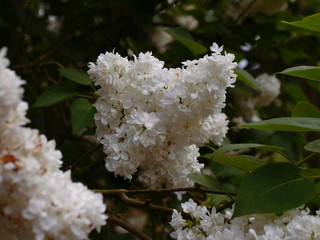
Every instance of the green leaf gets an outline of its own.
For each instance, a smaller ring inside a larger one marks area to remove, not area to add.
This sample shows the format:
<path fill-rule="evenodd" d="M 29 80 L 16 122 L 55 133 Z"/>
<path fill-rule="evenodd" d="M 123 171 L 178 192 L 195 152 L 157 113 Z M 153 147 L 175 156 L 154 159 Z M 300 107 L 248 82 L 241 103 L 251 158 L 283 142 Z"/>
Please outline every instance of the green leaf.
<path fill-rule="evenodd" d="M 311 142 L 304 146 L 304 149 L 308 151 L 313 152 L 320 153 L 320 139 L 316 140 L 315 140 Z"/>
<path fill-rule="evenodd" d="M 250 86 L 259 90 L 261 90 L 261 88 L 257 82 L 255 80 L 251 74 L 245 70 L 238 67 L 235 70 L 236 75 L 237 73 L 237 78 L 246 84 Z"/>
<path fill-rule="evenodd" d="M 170 35 L 177 41 L 186 47 L 192 54 L 196 56 L 202 54 L 206 53 L 207 51 L 206 47 L 194 41 L 188 31 L 184 28 L 179 27 L 177 28 L 170 29 L 165 31 Z"/>
<path fill-rule="evenodd" d="M 34 107 L 44 107 L 52 105 L 77 95 L 78 94 L 75 87 L 72 83 L 66 82 L 61 82 L 57 84 L 49 87 L 40 95 L 33 106 Z"/>
<path fill-rule="evenodd" d="M 94 118 L 95 110 L 94 106 L 86 99 L 82 98 L 78 98 L 72 103 L 71 108 L 71 121 L 73 133 L 76 133 L 94 122 Z"/>
<path fill-rule="evenodd" d="M 304 18 L 302 21 L 286 22 L 287 24 L 302 28 L 314 31 L 320 32 L 320 13 L 318 13 Z"/>
<path fill-rule="evenodd" d="M 221 152 L 226 152 L 238 150 L 250 148 L 255 148 L 263 150 L 272 151 L 281 151 L 285 149 L 283 147 L 268 145 L 252 143 L 245 143 L 241 144 L 230 144 L 224 145 L 217 150 Z"/>
<path fill-rule="evenodd" d="M 237 217 L 250 214 L 280 213 L 300 206 L 313 198 L 316 193 L 316 185 L 310 180 L 302 177 L 297 166 L 291 163 L 279 162 L 277 163 L 271 163 L 263 166 L 245 177 L 245 178 L 241 184 L 237 195 L 233 217 Z"/>
<path fill-rule="evenodd" d="M 304 117 L 283 117 L 281 118 L 277 118 L 256 122 L 254 122 L 237 126 L 237 127 L 250 128 L 265 130 L 278 131 L 320 131 L 320 119 L 318 118 Z"/>
<path fill-rule="evenodd" d="M 242 170 L 247 172 L 251 172 L 255 170 L 257 168 L 263 165 L 263 162 L 262 162 L 258 159 L 252 156 L 245 155 L 231 156 L 228 155 L 218 151 L 216 151 L 212 154 L 208 154 L 201 156 L 213 161 L 227 166 L 230 167 Z"/>
<path fill-rule="evenodd" d="M 221 190 L 220 185 L 222 184 L 213 176 L 208 175 L 201 173 L 193 173 L 188 175 L 188 177 L 196 183 L 200 185 L 208 188 L 212 190 L 222 191 Z"/>
<path fill-rule="evenodd" d="M 311 80 L 320 81 L 320 67 L 314 66 L 300 66 L 296 67 L 292 67 L 284 70 L 278 73 L 278 74 L 282 74 L 287 75 L 298 77 Z"/>
<path fill-rule="evenodd" d="M 286 83 L 282 82 L 281 84 L 283 89 L 285 90 L 285 92 L 289 94 L 295 102 L 301 101 L 305 101 L 305 102 L 309 101 L 309 99 L 307 95 L 304 92 L 298 85 L 290 83 Z"/>
<path fill-rule="evenodd" d="M 300 101 L 294 107 L 291 114 L 292 114 L 292 117 L 309 117 L 320 118 L 320 110 L 315 106 L 311 104 L 306 102 Z"/>
<path fill-rule="evenodd" d="M 63 77 L 67 78 L 67 79 L 79 84 L 83 85 L 88 86 L 92 84 L 92 82 L 89 77 L 86 73 L 81 72 L 66 68 L 58 68 L 59 72 Z"/>
<path fill-rule="evenodd" d="M 309 168 L 307 169 L 301 169 L 301 175 L 306 178 L 320 178 L 320 169 L 318 168 Z"/>

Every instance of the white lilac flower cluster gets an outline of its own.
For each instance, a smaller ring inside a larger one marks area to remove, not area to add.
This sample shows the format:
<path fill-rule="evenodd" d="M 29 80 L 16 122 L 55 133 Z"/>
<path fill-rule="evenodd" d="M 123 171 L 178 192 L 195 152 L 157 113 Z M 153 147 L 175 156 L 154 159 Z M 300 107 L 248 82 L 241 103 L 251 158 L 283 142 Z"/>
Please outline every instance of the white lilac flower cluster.
<path fill-rule="evenodd" d="M 55 149 L 55 141 L 49 141 L 37 131 L 23 126 L 28 121 L 25 116 L 28 107 L 27 103 L 22 101 L 23 90 L 21 86 L 24 82 L 9 67 L 9 61 L 5 56 L 7 50 L 3 47 L 0 51 L 0 176 L 0 238 L 7 240 L 18 240 L 22 239 L 47 240 L 51 239 L 62 240 L 76 240 L 87 239 L 89 232 L 95 228 L 98 229 L 106 223 L 105 206 L 103 202 L 102 195 L 92 192 L 80 183 L 72 183 L 69 172 L 63 172 L 59 170 L 61 166 L 61 152 Z"/>
<path fill-rule="evenodd" d="M 193 185 L 192 181 L 187 178 L 188 174 L 200 171 L 204 166 L 197 161 L 198 153 L 198 147 L 209 141 L 219 145 L 227 131 L 228 122 L 225 114 L 221 113 L 221 109 L 225 106 L 226 88 L 232 86 L 236 79 L 233 70 L 236 66 L 233 54 L 221 54 L 223 48 L 214 43 L 211 48 L 212 54 L 196 60 L 183 62 L 183 68 L 168 69 L 164 67 L 164 63 L 156 58 L 149 52 L 140 54 L 132 60 L 122 57 L 118 54 L 108 52 L 99 56 L 96 64 L 90 62 L 90 68 L 88 72 L 95 83 L 100 89 L 96 92 L 99 97 L 95 105 L 97 112 L 95 116 L 97 128 L 97 137 L 104 146 L 104 151 L 107 155 L 106 160 L 106 169 L 130 180 L 137 169 L 142 170 L 139 179 L 149 187 L 159 187 L 165 185 L 169 187 L 180 187 Z"/>
<path fill-rule="evenodd" d="M 204 206 L 198 206 L 191 198 L 189 201 L 182 204 L 182 211 L 191 215 L 191 219 L 183 219 L 180 212 L 174 210 L 170 224 L 175 230 L 170 234 L 174 239 L 183 240 L 229 240 L 233 239 L 242 240 L 311 240 L 320 239 L 320 211 L 317 211 L 315 216 L 309 214 L 309 210 L 296 209 L 288 211 L 279 216 L 274 214 L 255 215 L 239 217 L 226 221 L 226 219 L 230 219 L 232 215 L 232 211 L 228 211 L 225 215 L 216 212 L 215 207 L 210 211 Z"/>

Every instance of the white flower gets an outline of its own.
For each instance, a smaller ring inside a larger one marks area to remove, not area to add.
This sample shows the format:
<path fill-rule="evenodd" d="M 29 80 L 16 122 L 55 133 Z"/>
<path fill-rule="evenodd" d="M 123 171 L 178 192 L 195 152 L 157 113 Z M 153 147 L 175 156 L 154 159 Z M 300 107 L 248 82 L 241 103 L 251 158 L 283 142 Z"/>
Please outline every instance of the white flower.
<path fill-rule="evenodd" d="M 223 46 L 220 47 L 215 43 L 214 42 L 210 48 L 211 51 L 216 53 L 220 53 L 219 54 L 223 51 Z"/>
<path fill-rule="evenodd" d="M 261 74 L 255 79 L 260 86 L 261 86 L 262 92 L 261 97 L 260 95 L 258 99 L 257 97 L 256 104 L 259 106 L 266 106 L 268 105 L 277 98 L 280 93 L 280 82 L 278 78 L 274 75 L 271 75 L 264 73 L 262 74 Z"/>
<path fill-rule="evenodd" d="M 90 63 L 88 74 L 100 88 L 96 93 L 99 97 L 95 105 L 97 112 L 95 116 L 97 128 L 97 138 L 104 146 L 104 150 L 107 155 L 106 160 L 106 168 L 111 171 L 130 180 L 139 167 L 140 172 L 139 179 L 148 186 L 153 187 L 167 186 L 174 187 L 192 186 L 193 182 L 187 177 L 189 173 L 199 172 L 204 166 L 197 161 L 199 147 L 210 141 L 216 144 L 220 144 L 227 131 L 227 121 L 226 116 L 220 112 L 225 105 L 226 87 L 232 87 L 236 77 L 233 70 L 236 66 L 233 55 L 219 53 L 223 50 L 213 43 L 213 53 L 197 60 L 183 62 L 183 68 L 170 69 L 164 68 L 164 63 L 156 58 L 149 52 L 140 54 L 130 61 L 113 53 L 100 54 L 96 64 Z"/>
<path fill-rule="evenodd" d="M 56 150 L 54 141 L 49 141 L 37 131 L 23 126 L 27 121 L 25 115 L 28 105 L 21 100 L 23 91 L 21 87 L 22 81 L 14 72 L 7 68 L 9 62 L 4 56 L 5 50 L 1 49 L 0 54 L 0 172 L 0 233 L 1 239 L 15 240 L 19 239 L 38 240 L 52 239 L 63 240 L 75 240 L 88 239 L 88 235 L 95 227 L 98 231 L 105 223 L 107 218 L 104 214 L 106 207 L 103 203 L 102 195 L 89 190 L 82 183 L 73 183 L 69 172 L 63 172 L 59 170 L 62 164 L 60 151 Z"/>
<path fill-rule="evenodd" d="M 171 221 L 168 223 L 175 229 L 170 235 L 175 239 L 206 240 L 227 240 L 231 239 L 250 240 L 295 240 L 320 239 L 320 216 L 318 212 L 315 216 L 309 215 L 309 211 L 302 210 L 298 208 L 284 213 L 280 216 L 272 214 L 245 216 L 232 219 L 228 222 L 224 221 L 224 217 L 230 217 L 231 212 L 229 212 L 224 216 L 220 213 L 216 213 L 214 207 L 211 212 L 204 207 L 199 207 L 191 198 L 189 201 L 181 204 L 183 212 L 191 214 L 192 220 L 186 220 L 181 217 L 181 214 L 174 210 Z M 198 212 L 201 214 L 194 214 Z"/>

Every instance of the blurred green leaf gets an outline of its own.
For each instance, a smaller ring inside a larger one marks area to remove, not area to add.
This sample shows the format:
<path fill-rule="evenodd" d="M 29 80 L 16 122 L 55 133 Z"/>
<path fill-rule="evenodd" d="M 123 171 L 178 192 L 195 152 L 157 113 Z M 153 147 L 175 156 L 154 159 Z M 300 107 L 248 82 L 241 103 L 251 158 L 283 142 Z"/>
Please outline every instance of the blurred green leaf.
<path fill-rule="evenodd" d="M 235 70 L 236 75 L 237 73 L 237 78 L 249 86 L 250 86 L 256 89 L 261 90 L 261 88 L 257 82 L 255 80 L 251 74 L 245 70 L 238 67 Z"/>
<path fill-rule="evenodd" d="M 304 146 L 304 149 L 308 151 L 313 152 L 320 153 L 320 140 L 318 139 L 319 140 L 315 140 L 311 142 Z"/>
<path fill-rule="evenodd" d="M 278 73 L 278 74 L 282 74 L 287 75 L 298 77 L 311 80 L 320 81 L 320 67 L 312 66 L 300 66 L 296 67 L 292 67 L 284 70 Z"/>
<path fill-rule="evenodd" d="M 285 91 L 286 92 L 290 95 L 295 102 L 301 101 L 305 101 L 305 102 L 309 101 L 308 97 L 300 87 L 295 84 L 282 82 L 282 87 Z"/>
<path fill-rule="evenodd" d="M 76 89 L 74 85 L 72 83 L 66 82 L 61 82 L 57 84 L 49 87 L 42 93 L 36 101 L 33 107 L 44 107 L 49 106 L 55 104 L 64 100 L 75 96 L 78 94 Z"/>
<path fill-rule="evenodd" d="M 320 32 L 320 13 L 318 13 L 304 18 L 304 19 L 300 21 L 288 22 L 284 22 L 287 24 L 302 28 L 314 31 Z"/>
<path fill-rule="evenodd" d="M 70 69 L 66 68 L 58 68 L 59 72 L 63 77 L 67 78 L 67 79 L 79 84 L 87 86 L 91 85 L 92 82 L 89 77 L 86 73 L 84 73 Z"/>
<path fill-rule="evenodd" d="M 94 122 L 94 115 L 96 110 L 95 109 L 93 105 L 86 99 L 82 98 L 79 98 L 74 101 L 73 102 L 71 106 L 71 121 L 73 133 L 76 133 Z"/>
<path fill-rule="evenodd" d="M 179 42 L 183 45 L 188 49 L 189 49 L 192 54 L 196 56 L 202 54 L 206 53 L 207 51 L 206 47 L 194 41 L 189 33 L 186 29 L 179 27 L 180 28 L 175 28 L 167 30 L 166 31 L 168 34 L 172 36 L 175 40 Z"/>
<path fill-rule="evenodd" d="M 320 168 L 309 168 L 307 169 L 301 169 L 301 174 L 303 177 L 310 178 L 320 178 Z"/>
<path fill-rule="evenodd" d="M 220 185 L 222 184 L 213 176 L 208 175 L 201 173 L 193 173 L 188 175 L 188 177 L 196 183 L 200 185 L 208 188 L 212 190 L 222 191 L 221 190 Z"/>
<path fill-rule="evenodd" d="M 313 198 L 316 193 L 316 185 L 310 180 L 302 177 L 297 166 L 291 163 L 280 162 L 276 163 L 270 163 L 259 168 L 246 177 L 241 184 L 237 195 L 233 217 L 237 217 L 250 214 L 280 213 L 300 206 Z"/>
<path fill-rule="evenodd" d="M 292 117 L 307 117 L 320 118 L 320 110 L 315 106 L 311 104 L 306 102 L 300 101 L 294 107 L 291 114 Z"/>
<path fill-rule="evenodd" d="M 278 131 L 320 131 L 320 119 L 318 118 L 304 117 L 283 117 L 281 118 L 277 118 L 256 122 L 254 122 L 237 126 L 237 127 L 250 128 L 265 130 Z"/>
<path fill-rule="evenodd" d="M 225 152 L 227 152 L 237 150 L 245 149 L 250 148 L 254 148 L 271 151 L 280 151 L 285 149 L 283 147 L 268 145 L 252 143 L 243 143 L 241 144 L 230 144 L 224 145 L 217 150 L 224 153 Z"/>

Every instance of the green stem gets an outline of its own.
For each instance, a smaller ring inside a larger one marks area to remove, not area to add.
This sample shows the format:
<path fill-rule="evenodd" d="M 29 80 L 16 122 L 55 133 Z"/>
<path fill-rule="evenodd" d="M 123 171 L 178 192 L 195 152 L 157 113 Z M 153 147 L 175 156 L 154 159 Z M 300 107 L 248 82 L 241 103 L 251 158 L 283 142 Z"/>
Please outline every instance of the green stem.
<path fill-rule="evenodd" d="M 312 153 L 305 158 L 298 162 L 297 165 L 298 166 L 302 165 L 304 163 L 312 157 L 318 153 L 312 152 L 314 153 Z"/>

